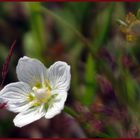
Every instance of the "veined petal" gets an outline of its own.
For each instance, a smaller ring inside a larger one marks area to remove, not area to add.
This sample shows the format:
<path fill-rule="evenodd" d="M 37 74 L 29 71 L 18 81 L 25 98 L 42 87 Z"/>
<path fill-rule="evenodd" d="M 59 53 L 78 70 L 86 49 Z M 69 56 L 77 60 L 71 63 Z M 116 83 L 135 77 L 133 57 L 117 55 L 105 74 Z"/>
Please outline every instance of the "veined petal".
<path fill-rule="evenodd" d="M 9 84 L 3 88 L 0 92 L 0 98 L 1 98 L 9 102 L 9 101 L 12 102 L 25 101 L 28 94 L 32 91 L 29 85 L 23 82 L 16 82 Z"/>
<path fill-rule="evenodd" d="M 63 90 L 68 91 L 70 84 L 71 76 L 70 71 L 70 67 L 67 63 L 60 61 L 59 61 L 55 63 L 51 66 L 50 67 L 48 70 L 47 76 L 50 84 L 53 90 L 54 89 Z"/>
<path fill-rule="evenodd" d="M 32 104 L 30 101 L 30 103 L 26 101 L 22 102 L 19 102 L 15 103 L 11 102 L 13 103 L 9 102 L 8 103 L 6 106 L 7 109 L 11 111 L 16 113 L 24 111 L 30 108 L 31 106 L 32 108 Z"/>
<path fill-rule="evenodd" d="M 42 64 L 39 60 L 31 58 L 24 56 L 24 57 L 19 59 L 16 70 L 17 74 L 17 76 L 19 80 L 29 84 L 29 85 L 34 86 L 39 83 L 44 83 L 45 78 L 46 76 L 46 72 L 47 70 L 43 63 Z"/>
<path fill-rule="evenodd" d="M 27 100 L 27 96 L 31 91 L 31 89 L 29 85 L 23 82 L 17 82 L 9 84 L 3 88 L 0 92 L 0 99 L 4 102 L 8 104 L 6 105 L 8 110 L 15 112 L 19 112 L 24 110 L 30 107 L 30 105 L 29 105 Z"/>
<path fill-rule="evenodd" d="M 15 126 L 20 127 L 22 127 L 31 123 L 37 120 L 38 120 L 45 115 L 44 109 L 42 104 L 42 106 L 41 107 L 31 108 L 25 111 L 20 113 L 15 117 L 13 121 L 15 125 Z"/>
<path fill-rule="evenodd" d="M 67 96 L 67 92 L 63 91 L 63 92 L 58 90 L 57 92 L 56 90 L 52 93 L 54 94 L 58 94 L 55 98 L 54 102 L 50 105 L 45 115 L 45 118 L 48 119 L 53 118 L 53 117 L 61 112 L 62 109 L 63 111 L 65 100 L 66 102 Z"/>

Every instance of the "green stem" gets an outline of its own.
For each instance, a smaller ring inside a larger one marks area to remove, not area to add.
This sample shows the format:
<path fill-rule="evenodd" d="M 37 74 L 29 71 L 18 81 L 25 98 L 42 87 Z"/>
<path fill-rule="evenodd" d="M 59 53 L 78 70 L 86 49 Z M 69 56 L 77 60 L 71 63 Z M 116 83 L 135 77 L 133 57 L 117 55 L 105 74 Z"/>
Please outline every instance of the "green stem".
<path fill-rule="evenodd" d="M 67 106 L 64 107 L 64 112 L 68 113 L 70 115 L 75 118 L 79 117 L 78 116 L 78 114 L 71 108 Z"/>
<path fill-rule="evenodd" d="M 58 16 L 48 9 L 42 7 L 42 11 L 46 13 L 61 23 L 68 28 L 74 33 L 75 33 L 75 35 L 85 44 L 85 48 L 86 46 L 90 51 L 93 56 L 95 55 L 93 52 L 92 46 L 86 38 L 77 30 L 67 22 L 60 17 Z"/>

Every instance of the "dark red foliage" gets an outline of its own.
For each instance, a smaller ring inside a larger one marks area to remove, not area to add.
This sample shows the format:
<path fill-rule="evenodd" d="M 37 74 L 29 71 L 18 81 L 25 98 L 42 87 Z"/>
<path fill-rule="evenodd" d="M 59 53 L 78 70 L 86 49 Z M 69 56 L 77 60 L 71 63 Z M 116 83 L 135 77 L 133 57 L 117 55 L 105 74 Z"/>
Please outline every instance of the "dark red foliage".
<path fill-rule="evenodd" d="M 4 64 L 3 63 L 2 72 L 2 80 L 0 86 L 2 87 L 3 84 L 7 75 L 9 68 L 9 64 L 14 50 L 16 42 L 16 39 L 11 46 L 10 49 L 9 53 Z"/>
<path fill-rule="evenodd" d="M 129 69 L 133 67 L 134 63 L 133 65 L 133 61 L 131 57 L 126 55 L 125 55 L 123 56 L 122 57 L 122 63 L 124 67 Z"/>
<path fill-rule="evenodd" d="M 107 60 L 107 64 L 108 62 L 111 67 L 113 71 L 116 67 L 116 64 L 115 59 L 109 52 L 106 48 L 103 48 L 99 49 L 99 50 L 98 54 L 99 52 L 99 57 L 105 60 L 106 62 Z"/>
<path fill-rule="evenodd" d="M 0 109 L 2 109 L 6 108 L 7 103 L 0 103 Z"/>

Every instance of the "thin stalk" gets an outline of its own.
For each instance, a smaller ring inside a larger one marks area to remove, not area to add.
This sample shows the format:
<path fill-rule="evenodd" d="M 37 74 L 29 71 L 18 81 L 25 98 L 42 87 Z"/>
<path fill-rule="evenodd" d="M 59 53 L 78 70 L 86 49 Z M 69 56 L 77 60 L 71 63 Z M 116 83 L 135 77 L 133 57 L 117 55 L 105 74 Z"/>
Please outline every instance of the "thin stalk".
<path fill-rule="evenodd" d="M 70 115 L 75 118 L 79 117 L 78 116 L 78 114 L 71 108 L 67 106 L 64 107 L 64 112 L 68 113 Z"/>
<path fill-rule="evenodd" d="M 43 7 L 42 6 L 42 11 L 46 13 L 61 23 L 68 28 L 74 33 L 75 33 L 75 35 L 85 44 L 85 48 L 86 46 L 90 51 L 92 55 L 92 56 L 96 56 L 95 55 L 93 51 L 92 46 L 86 38 L 77 30 L 67 22 L 60 17 L 55 14 L 51 11 L 50 10 Z"/>

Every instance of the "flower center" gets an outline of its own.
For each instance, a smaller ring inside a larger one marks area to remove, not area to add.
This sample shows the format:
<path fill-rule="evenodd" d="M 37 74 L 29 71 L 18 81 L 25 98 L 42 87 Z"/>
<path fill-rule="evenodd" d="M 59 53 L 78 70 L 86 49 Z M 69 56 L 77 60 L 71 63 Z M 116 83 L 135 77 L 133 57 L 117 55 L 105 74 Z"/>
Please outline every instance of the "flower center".
<path fill-rule="evenodd" d="M 46 82 L 46 83 L 42 85 L 39 83 L 36 84 L 32 89 L 33 92 L 29 93 L 27 97 L 27 99 L 30 103 L 31 101 L 32 107 L 36 107 L 42 105 L 40 104 L 44 104 L 44 108 L 47 110 L 49 106 L 52 106 L 55 101 L 56 103 L 56 96 L 59 94 L 51 94 L 51 90 L 52 90 L 50 85 L 49 82 Z"/>
<path fill-rule="evenodd" d="M 27 99 L 29 102 L 33 102 L 32 103 L 33 108 L 35 106 L 40 106 L 43 102 L 45 104 L 49 104 L 50 101 L 52 97 L 50 84 L 47 82 L 45 84 L 41 85 L 41 83 L 37 83 L 32 89 L 33 92 L 29 93 L 27 97 Z"/>
<path fill-rule="evenodd" d="M 44 103 L 48 101 L 51 96 L 51 92 L 47 87 L 43 88 L 40 88 L 34 87 L 31 89 L 35 92 L 34 93 L 36 100 L 42 103 Z"/>

